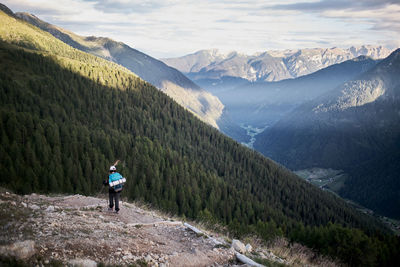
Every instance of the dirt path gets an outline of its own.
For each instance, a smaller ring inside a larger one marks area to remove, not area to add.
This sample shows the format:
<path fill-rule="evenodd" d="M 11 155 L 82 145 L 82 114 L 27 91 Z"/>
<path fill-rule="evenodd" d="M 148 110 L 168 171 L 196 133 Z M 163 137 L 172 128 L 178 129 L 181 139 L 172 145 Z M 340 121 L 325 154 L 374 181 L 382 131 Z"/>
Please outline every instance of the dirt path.
<path fill-rule="evenodd" d="M 233 250 L 216 244 L 215 239 L 198 235 L 184 226 L 181 222 L 172 220 L 129 203 L 122 203 L 120 214 L 108 212 L 105 199 L 77 195 L 71 196 L 48 197 L 39 195 L 19 196 L 11 194 L 1 193 L 0 212 L 3 229 L 0 239 L 1 245 L 5 246 L 18 241 L 31 240 L 35 241 L 35 255 L 29 260 L 34 264 L 49 264 L 56 262 L 67 264 L 77 259 L 87 265 L 93 262 L 116 265 L 142 264 L 146 263 L 152 266 L 229 266 L 235 263 Z"/>

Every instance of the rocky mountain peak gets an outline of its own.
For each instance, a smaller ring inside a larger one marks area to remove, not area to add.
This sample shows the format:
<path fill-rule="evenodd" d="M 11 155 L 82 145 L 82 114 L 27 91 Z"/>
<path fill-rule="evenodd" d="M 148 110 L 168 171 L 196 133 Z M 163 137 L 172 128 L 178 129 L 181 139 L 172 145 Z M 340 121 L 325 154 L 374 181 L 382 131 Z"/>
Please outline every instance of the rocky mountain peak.
<path fill-rule="evenodd" d="M 235 52 L 232 52 L 227 55 L 223 55 L 213 50 L 204 50 L 200 53 L 196 53 L 178 58 L 161 59 L 167 64 L 181 71 L 189 74 L 194 80 L 211 79 L 221 79 L 224 77 L 236 77 L 246 79 L 250 81 L 276 81 L 303 76 L 317 71 L 323 68 L 349 60 L 362 55 L 368 56 L 375 59 L 385 58 L 390 54 L 390 50 L 382 46 L 365 45 L 357 47 L 354 46 L 346 49 L 336 47 L 330 48 L 312 48 L 278 51 L 273 50 L 257 53 L 253 55 L 246 55 Z M 253 67 L 251 62 L 258 62 L 258 68 Z"/>
<path fill-rule="evenodd" d="M 349 108 L 362 106 L 375 101 L 379 98 L 384 99 L 388 97 L 398 97 L 398 92 L 394 91 L 399 81 L 398 76 L 400 73 L 400 49 L 397 49 L 368 72 L 353 80 L 345 83 L 337 90 L 323 97 L 325 98 L 312 110 L 315 112 L 342 111 Z M 355 60 L 363 60 L 358 58 Z"/>

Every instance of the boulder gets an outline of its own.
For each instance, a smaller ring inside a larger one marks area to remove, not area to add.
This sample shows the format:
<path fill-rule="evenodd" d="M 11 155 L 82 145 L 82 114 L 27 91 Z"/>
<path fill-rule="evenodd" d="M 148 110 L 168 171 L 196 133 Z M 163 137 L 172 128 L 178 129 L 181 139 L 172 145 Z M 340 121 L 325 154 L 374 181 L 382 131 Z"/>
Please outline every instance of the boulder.
<path fill-rule="evenodd" d="M 234 238 L 232 242 L 232 246 L 235 250 L 236 251 L 242 253 L 246 253 L 246 248 L 244 244 L 240 241 L 235 239 Z"/>
<path fill-rule="evenodd" d="M 0 249 L 0 255 L 11 257 L 13 257 L 18 260 L 24 260 L 28 259 L 33 256 L 36 252 L 35 247 L 35 242 L 31 240 L 28 240 L 20 242 L 16 242 L 8 246 L 1 246 Z"/>
<path fill-rule="evenodd" d="M 253 248 L 252 247 L 250 244 L 247 244 L 245 247 L 247 253 L 251 253 Z"/>
<path fill-rule="evenodd" d="M 153 257 L 152 259 L 151 255 L 147 255 L 144 259 L 147 263 L 149 263 L 153 261 Z"/>

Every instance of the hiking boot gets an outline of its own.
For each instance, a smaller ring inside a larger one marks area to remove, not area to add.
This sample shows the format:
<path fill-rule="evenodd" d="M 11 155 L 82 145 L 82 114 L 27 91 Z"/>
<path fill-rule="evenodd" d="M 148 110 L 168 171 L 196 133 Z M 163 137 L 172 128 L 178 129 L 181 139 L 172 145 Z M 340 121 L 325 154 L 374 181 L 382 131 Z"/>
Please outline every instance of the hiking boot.
<path fill-rule="evenodd" d="M 118 214 L 119 212 L 119 210 L 115 210 L 115 213 Z"/>
<path fill-rule="evenodd" d="M 108 211 L 111 212 L 113 211 L 113 208 L 108 208 Z"/>

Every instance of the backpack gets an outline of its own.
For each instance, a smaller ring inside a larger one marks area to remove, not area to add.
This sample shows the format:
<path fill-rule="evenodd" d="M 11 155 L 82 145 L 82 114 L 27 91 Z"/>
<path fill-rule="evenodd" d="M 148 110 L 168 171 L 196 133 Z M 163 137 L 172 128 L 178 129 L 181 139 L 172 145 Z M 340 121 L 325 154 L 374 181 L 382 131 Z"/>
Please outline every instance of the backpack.
<path fill-rule="evenodd" d="M 109 175 L 109 186 L 113 188 L 115 192 L 120 192 L 123 188 L 124 183 L 126 182 L 126 178 L 122 177 L 121 174 L 120 174 L 116 172 Z"/>

